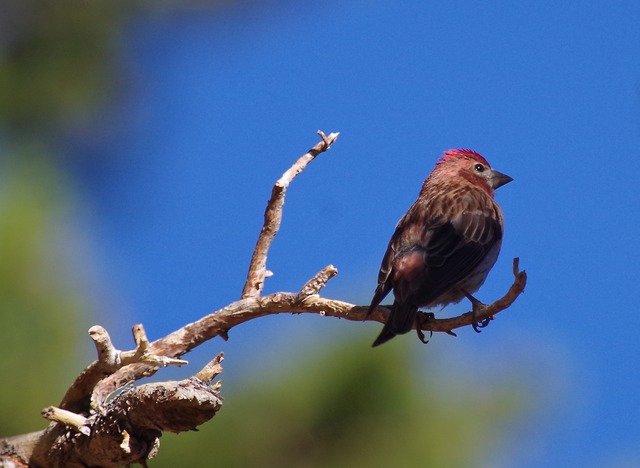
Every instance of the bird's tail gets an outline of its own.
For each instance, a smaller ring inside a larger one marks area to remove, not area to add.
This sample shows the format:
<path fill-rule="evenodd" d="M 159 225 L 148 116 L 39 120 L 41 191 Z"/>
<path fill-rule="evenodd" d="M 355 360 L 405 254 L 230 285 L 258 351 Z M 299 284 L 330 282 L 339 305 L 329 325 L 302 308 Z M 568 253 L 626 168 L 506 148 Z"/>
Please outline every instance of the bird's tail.
<path fill-rule="evenodd" d="M 414 324 L 417 315 L 418 307 L 409 302 L 401 303 L 395 300 L 390 315 L 381 332 L 372 345 L 372 347 L 378 346 L 392 339 L 397 335 L 404 334 L 410 331 Z"/>

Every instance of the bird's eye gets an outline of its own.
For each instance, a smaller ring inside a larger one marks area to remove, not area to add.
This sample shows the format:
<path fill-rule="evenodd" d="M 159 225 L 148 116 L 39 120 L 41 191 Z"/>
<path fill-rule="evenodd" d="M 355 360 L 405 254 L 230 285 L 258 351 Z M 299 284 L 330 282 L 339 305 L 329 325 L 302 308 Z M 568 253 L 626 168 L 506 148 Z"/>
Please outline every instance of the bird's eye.
<path fill-rule="evenodd" d="M 481 164 L 476 164 L 474 167 L 474 169 L 478 172 L 483 172 L 485 170 L 485 166 Z"/>

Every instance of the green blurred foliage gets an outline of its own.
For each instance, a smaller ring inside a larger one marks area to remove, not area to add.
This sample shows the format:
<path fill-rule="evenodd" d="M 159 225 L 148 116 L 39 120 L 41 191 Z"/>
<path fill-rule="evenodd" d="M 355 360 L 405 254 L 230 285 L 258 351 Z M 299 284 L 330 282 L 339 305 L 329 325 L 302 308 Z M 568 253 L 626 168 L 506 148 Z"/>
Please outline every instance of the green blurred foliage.
<path fill-rule="evenodd" d="M 0 125 L 12 136 L 43 136 L 56 130 L 59 126 L 88 117 L 110 98 L 124 79 L 125 72 L 118 60 L 126 22 L 136 15 L 145 15 L 153 11 L 205 7 L 218 7 L 228 2 L 217 0 L 96 0 L 92 1 L 70 0 L 5 0 L 0 7 Z"/>
<path fill-rule="evenodd" d="M 163 436 L 159 457 L 152 462 L 155 467 L 173 466 L 296 467 L 377 467 L 400 466 L 457 467 L 476 466 L 485 462 L 493 450 L 500 450 L 509 438 L 504 435 L 509 426 L 522 418 L 528 399 L 515 379 L 496 382 L 492 388 L 480 389 L 467 382 L 444 381 L 439 372 L 432 372 L 429 378 L 438 381 L 436 386 L 422 380 L 429 370 L 417 370 L 406 345 L 390 346 L 380 352 L 371 350 L 369 336 L 346 343 L 334 343 L 332 347 L 309 355 L 277 375 L 253 376 L 242 389 L 222 389 L 226 398 L 221 412 L 196 433 Z"/>
<path fill-rule="evenodd" d="M 3 351 L 0 355 L 0 436 L 41 429 L 47 423 L 39 416 L 42 408 L 59 402 L 69 384 L 88 360 L 81 356 L 77 349 L 89 342 L 85 332 L 89 325 L 87 299 L 70 274 L 73 265 L 64 255 L 65 249 L 73 249 L 72 240 L 65 238 L 65 217 L 73 209 L 75 193 L 66 178 L 63 153 L 56 147 L 57 133 L 72 131 L 74 122 L 90 117 L 115 92 L 122 71 L 117 60 L 125 22 L 136 14 L 180 4 L 176 1 L 114 0 L 79 1 L 75 0 L 4 0 L 0 6 L 0 342 Z"/>
<path fill-rule="evenodd" d="M 60 231 L 58 224 L 58 210 L 64 197 L 58 184 L 58 177 L 48 158 L 34 156 L 38 149 L 21 153 L 3 165 L 4 173 L 12 176 L 0 178 L 0 311 L 0 341 L 3 350 L 0 360 L 0 434 L 7 435 L 44 428 L 46 423 L 40 416 L 41 408 L 59 402 L 75 374 L 81 368 L 77 352 L 78 345 L 84 337 L 79 334 L 82 301 L 74 291 L 64 272 L 64 259 L 60 257 L 58 239 L 54 233 Z"/>
<path fill-rule="evenodd" d="M 104 101 L 118 71 L 114 60 L 116 31 L 120 26 L 125 9 L 123 1 L 100 1 L 92 2 L 41 0 L 14 0 L 4 7 L 4 14 L 8 14 L 4 21 L 3 41 L 0 50 L 0 123 L 13 135 L 25 132 L 41 132 L 48 127 L 89 112 L 99 103 Z"/>
<path fill-rule="evenodd" d="M 0 436 L 42 429 L 48 423 L 39 416 L 43 407 L 59 403 L 65 391 L 87 360 L 77 351 L 89 342 L 86 336 L 88 322 L 86 301 L 70 274 L 72 264 L 63 252 L 73 250 L 64 221 L 74 196 L 65 179 L 58 152 L 53 146 L 56 131 L 69 120 L 90 112 L 105 95 L 114 70 L 109 57 L 123 2 L 88 2 L 41 0 L 10 0 L 2 2 L 0 17 L 0 341 L 3 351 L 0 357 Z"/>

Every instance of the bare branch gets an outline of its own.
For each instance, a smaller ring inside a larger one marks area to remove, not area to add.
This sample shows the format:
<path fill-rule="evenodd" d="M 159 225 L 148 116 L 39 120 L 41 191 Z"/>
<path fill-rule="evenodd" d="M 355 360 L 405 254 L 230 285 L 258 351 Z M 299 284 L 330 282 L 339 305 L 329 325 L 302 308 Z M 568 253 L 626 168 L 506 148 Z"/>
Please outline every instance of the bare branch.
<path fill-rule="evenodd" d="M 323 298 L 314 294 L 306 295 L 299 293 L 276 293 L 267 296 L 243 299 L 233 303 L 182 328 L 151 344 L 150 351 L 154 354 L 175 357 L 183 355 L 204 342 L 222 334 L 226 336 L 229 330 L 236 326 L 259 317 L 283 313 L 310 313 L 341 318 L 353 321 L 375 321 L 384 323 L 387 319 L 390 311 L 384 307 L 378 307 L 367 317 L 368 306 L 359 306 L 341 301 Z M 124 367 L 100 382 L 95 391 L 106 396 L 127 383 L 154 373 L 158 369 L 139 363 Z M 514 259 L 515 275 L 514 283 L 505 296 L 482 309 L 476 317 L 478 321 L 488 319 L 509 307 L 524 290 L 526 283 L 526 272 L 517 270 L 517 259 Z M 426 315 L 420 326 L 421 330 L 448 333 L 457 328 L 473 325 L 473 314 L 469 312 L 456 317 L 439 319 L 430 318 Z M 315 281 L 324 285 L 322 278 L 324 273 L 334 271 L 328 266 L 315 276 L 303 289 Z"/>
<path fill-rule="evenodd" d="M 279 229 L 282 218 L 282 212 L 286 191 L 293 179 L 319 154 L 328 150 L 338 137 L 340 133 L 332 133 L 327 136 L 321 131 L 317 131 L 322 140 L 296 161 L 280 178 L 275 184 L 272 190 L 272 194 L 267 206 L 264 217 L 264 223 L 251 260 L 246 282 L 243 289 L 241 298 L 259 297 L 263 291 L 265 278 L 272 274 L 266 269 L 267 254 L 272 242 Z"/>

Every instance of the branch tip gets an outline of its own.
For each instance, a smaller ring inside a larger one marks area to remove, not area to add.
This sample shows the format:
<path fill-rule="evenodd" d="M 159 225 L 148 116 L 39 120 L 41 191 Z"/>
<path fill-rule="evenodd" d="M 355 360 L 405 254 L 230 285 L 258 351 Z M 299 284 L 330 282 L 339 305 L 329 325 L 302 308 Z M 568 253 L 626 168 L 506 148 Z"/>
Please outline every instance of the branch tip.
<path fill-rule="evenodd" d="M 338 132 L 333 132 L 331 133 L 327 136 L 322 130 L 318 130 L 317 133 L 320 137 L 325 147 L 324 151 L 328 150 L 332 144 L 336 141 L 340 133 Z"/>
<path fill-rule="evenodd" d="M 139 361 L 152 365 L 161 367 L 176 366 L 180 367 L 183 365 L 187 365 L 188 361 L 180 359 L 157 355 L 149 354 L 145 354 Z"/>
<path fill-rule="evenodd" d="M 137 324 L 132 327 L 132 331 L 135 343 L 138 349 L 144 351 L 148 348 L 149 342 L 143 324 Z"/>
<path fill-rule="evenodd" d="M 78 414 L 52 406 L 50 406 L 43 409 L 41 413 L 43 417 L 51 421 L 57 422 L 86 435 L 90 435 L 90 420 Z"/>
<path fill-rule="evenodd" d="M 496 314 L 510 307 L 524 290 L 527 278 L 526 271 L 519 271 L 519 257 L 513 258 L 513 265 L 514 281 L 505 295 L 497 300 L 490 304 L 480 304 L 481 307 L 474 305 L 475 312 L 469 312 L 453 318 L 439 319 L 435 319 L 425 324 L 420 328 L 434 331 L 443 331 L 451 335 L 453 329 L 475 324 L 476 323 L 481 323 L 485 325 L 495 318 Z"/>
<path fill-rule="evenodd" d="M 292 166 L 284 172 L 274 185 L 270 199 L 267 204 L 264 216 L 264 222 L 254 249 L 247 276 L 240 298 L 257 298 L 263 293 L 265 279 L 269 276 L 266 266 L 267 254 L 273 241 L 280 227 L 285 196 L 287 188 L 296 176 L 305 169 L 316 156 L 330 148 L 340 133 L 331 133 L 327 136 L 320 129 L 317 133 L 322 140 L 294 162 Z"/>
<path fill-rule="evenodd" d="M 98 357 L 98 361 L 108 366 L 118 366 L 120 363 L 120 352 L 114 347 L 108 332 L 104 327 L 97 325 L 91 327 L 88 331 L 89 336 L 94 342 Z"/>
<path fill-rule="evenodd" d="M 211 382 L 215 377 L 221 373 L 223 369 L 221 363 L 224 359 L 224 354 L 225 353 L 221 352 L 212 360 L 207 364 L 197 373 L 193 376 L 202 381 Z"/>
<path fill-rule="evenodd" d="M 519 257 L 515 257 L 513 260 L 513 274 L 516 278 L 519 274 Z"/>
<path fill-rule="evenodd" d="M 332 265 L 328 265 L 321 270 L 302 287 L 298 295 L 299 299 L 302 300 L 307 297 L 313 295 L 317 295 L 322 288 L 326 286 L 327 282 L 337 274 L 338 270 Z"/>

